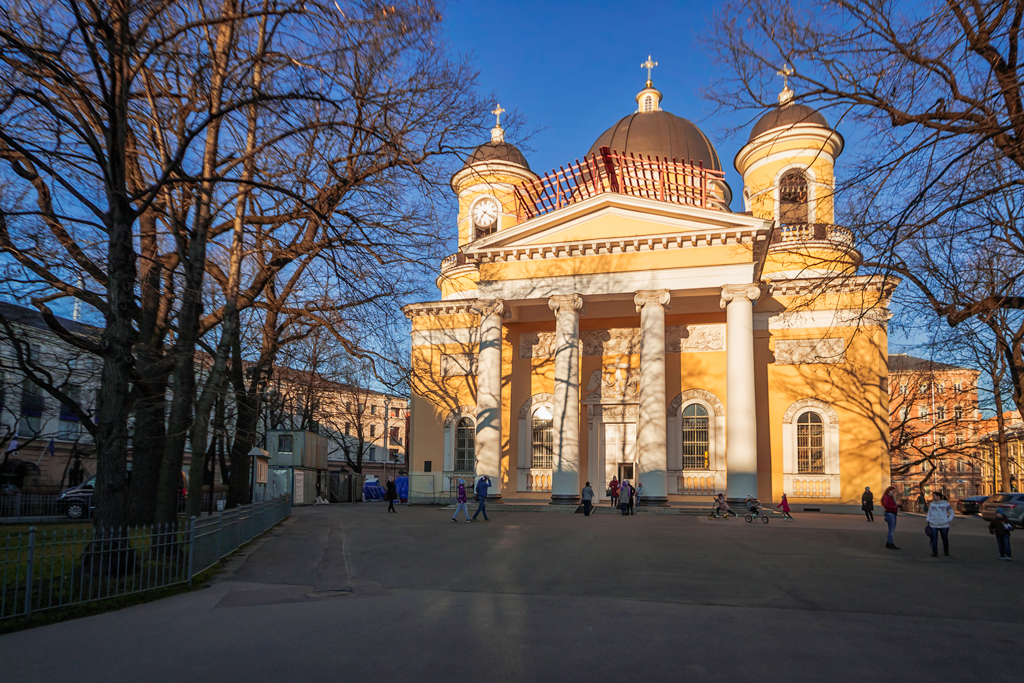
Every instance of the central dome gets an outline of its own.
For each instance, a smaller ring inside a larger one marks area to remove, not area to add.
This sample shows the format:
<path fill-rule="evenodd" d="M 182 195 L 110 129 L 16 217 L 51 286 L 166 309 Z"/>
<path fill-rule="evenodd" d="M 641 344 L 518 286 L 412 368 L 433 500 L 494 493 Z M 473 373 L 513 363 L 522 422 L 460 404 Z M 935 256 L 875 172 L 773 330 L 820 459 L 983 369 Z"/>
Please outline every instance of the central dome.
<path fill-rule="evenodd" d="M 606 146 L 617 152 L 648 156 L 685 163 L 702 163 L 704 168 L 722 171 L 721 161 L 712 143 L 695 124 L 688 120 L 665 111 L 648 111 L 634 113 L 623 118 L 599 136 L 590 148 L 588 155 L 598 153 L 599 149 Z"/>

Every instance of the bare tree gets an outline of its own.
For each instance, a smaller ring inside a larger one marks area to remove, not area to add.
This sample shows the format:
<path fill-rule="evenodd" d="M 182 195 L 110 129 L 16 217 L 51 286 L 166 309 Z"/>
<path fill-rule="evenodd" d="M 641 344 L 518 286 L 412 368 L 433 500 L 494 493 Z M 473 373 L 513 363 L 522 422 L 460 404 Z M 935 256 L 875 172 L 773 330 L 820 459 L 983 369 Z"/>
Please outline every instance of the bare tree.
<path fill-rule="evenodd" d="M 724 108 L 758 110 L 775 105 L 776 72 L 790 65 L 797 102 L 825 109 L 838 125 L 854 126 L 872 140 L 837 183 L 836 200 L 841 223 L 851 229 L 861 254 L 856 265 L 879 272 L 897 274 L 912 285 L 899 290 L 899 303 L 932 311 L 954 328 L 973 319 L 989 326 L 1004 357 L 1018 408 L 1024 407 L 1024 291 L 1020 290 L 1024 268 L 1024 114 L 1019 53 L 1024 2 L 929 2 L 911 6 L 867 0 L 842 0 L 824 5 L 797 0 L 737 0 L 720 7 L 707 44 L 730 70 L 707 94 Z"/>

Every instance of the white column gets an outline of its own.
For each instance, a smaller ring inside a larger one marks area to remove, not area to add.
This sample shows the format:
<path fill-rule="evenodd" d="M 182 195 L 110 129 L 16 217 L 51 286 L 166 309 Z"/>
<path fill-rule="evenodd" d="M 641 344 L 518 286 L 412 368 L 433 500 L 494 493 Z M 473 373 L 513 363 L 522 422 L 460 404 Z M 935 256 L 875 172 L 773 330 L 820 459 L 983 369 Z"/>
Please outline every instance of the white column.
<path fill-rule="evenodd" d="M 637 439 L 637 456 L 639 471 L 639 478 L 644 488 L 642 502 L 646 505 L 663 505 L 667 503 L 667 415 L 665 361 L 665 312 L 671 302 L 669 290 L 648 290 L 635 292 L 636 309 L 641 315 L 641 334 L 639 400 L 639 417 Z"/>
<path fill-rule="evenodd" d="M 558 295 L 549 298 L 549 306 L 555 314 L 556 319 L 554 379 L 554 411 L 553 428 L 554 445 L 552 480 L 552 504 L 578 504 L 580 488 L 579 428 L 580 421 L 579 348 L 579 316 L 584 308 L 582 297 L 575 295 Z"/>
<path fill-rule="evenodd" d="M 477 392 L 476 401 L 477 411 L 476 434 L 476 472 L 478 476 L 487 475 L 491 481 L 488 498 L 501 499 L 501 453 L 502 431 L 501 397 L 502 361 L 502 319 L 505 313 L 503 302 L 499 300 L 480 301 L 474 309 L 480 316 L 479 350 L 477 360 Z"/>
<path fill-rule="evenodd" d="M 748 494 L 757 497 L 757 448 L 756 403 L 754 372 L 753 323 L 753 302 L 759 297 L 760 289 L 756 284 L 742 285 L 726 285 L 722 289 L 720 306 L 726 309 L 726 360 L 727 386 L 726 421 L 727 499 L 744 499 Z"/>

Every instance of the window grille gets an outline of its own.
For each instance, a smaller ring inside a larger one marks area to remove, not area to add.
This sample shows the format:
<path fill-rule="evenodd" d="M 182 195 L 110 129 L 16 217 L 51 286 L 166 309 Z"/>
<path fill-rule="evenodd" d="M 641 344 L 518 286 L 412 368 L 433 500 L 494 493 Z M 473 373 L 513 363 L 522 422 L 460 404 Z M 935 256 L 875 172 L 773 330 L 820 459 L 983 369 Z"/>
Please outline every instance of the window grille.
<path fill-rule="evenodd" d="M 456 429 L 456 440 L 455 469 L 458 471 L 475 471 L 475 426 L 472 420 L 468 418 L 463 418 L 459 420 Z"/>
<path fill-rule="evenodd" d="M 798 473 L 824 473 L 824 426 L 821 416 L 813 412 L 806 412 L 799 416 L 797 423 Z"/>
<path fill-rule="evenodd" d="M 683 469 L 709 469 L 709 417 L 707 409 L 698 404 L 691 404 L 683 410 L 682 427 Z"/>
<path fill-rule="evenodd" d="M 785 173 L 780 180 L 779 194 L 780 200 L 780 219 L 783 224 L 809 224 L 808 186 L 805 174 L 801 170 L 795 169 Z"/>
<path fill-rule="evenodd" d="M 547 469 L 553 468 L 553 415 L 551 409 L 546 406 L 540 406 L 533 412 L 532 423 L 532 455 L 531 464 L 532 468 Z"/>

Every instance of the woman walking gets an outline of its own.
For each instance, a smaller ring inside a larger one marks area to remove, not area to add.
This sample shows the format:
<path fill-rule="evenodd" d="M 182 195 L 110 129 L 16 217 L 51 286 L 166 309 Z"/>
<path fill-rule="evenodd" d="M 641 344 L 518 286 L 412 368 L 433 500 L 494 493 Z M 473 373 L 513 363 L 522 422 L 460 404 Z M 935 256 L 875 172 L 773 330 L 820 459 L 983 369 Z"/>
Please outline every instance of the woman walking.
<path fill-rule="evenodd" d="M 457 500 L 458 506 L 452 518 L 452 522 L 457 522 L 457 516 L 460 511 L 464 511 L 467 523 L 472 522 L 468 513 L 466 489 L 464 481 L 460 478 L 458 485 Z"/>
<path fill-rule="evenodd" d="M 639 482 L 636 488 L 635 493 L 635 503 L 636 507 L 640 507 L 641 503 L 641 498 L 643 494 L 643 483 Z"/>
<path fill-rule="evenodd" d="M 870 489 L 870 487 L 865 487 L 865 490 L 862 496 L 862 509 L 865 513 L 868 522 L 873 522 L 873 494 Z"/>
<path fill-rule="evenodd" d="M 948 537 L 949 527 L 954 515 L 953 508 L 941 493 L 936 492 L 933 501 L 929 507 L 927 515 L 927 527 L 932 549 L 932 557 L 937 557 L 938 539 L 941 534 L 944 555 L 949 557 L 949 546 Z"/>
<path fill-rule="evenodd" d="M 881 502 L 885 511 L 884 516 L 888 529 L 886 548 L 894 550 L 900 550 L 894 543 L 894 531 L 896 527 L 898 510 L 898 506 L 894 497 L 895 491 L 895 487 L 891 485 L 884 490 Z"/>
<path fill-rule="evenodd" d="M 631 486 L 629 492 L 628 500 L 627 502 L 629 515 L 635 514 L 634 509 L 636 494 L 637 490 L 635 486 Z"/>
<path fill-rule="evenodd" d="M 990 533 L 994 534 L 996 538 L 999 555 L 999 560 L 1012 561 L 1011 551 L 1010 538 L 1012 527 L 1002 507 L 996 509 L 995 515 L 989 526 Z"/>
<path fill-rule="evenodd" d="M 790 506 L 787 497 L 783 492 L 780 504 L 776 508 L 781 507 L 783 511 L 783 515 L 786 520 L 790 521 L 794 521 L 790 513 Z"/>
<path fill-rule="evenodd" d="M 388 479 L 386 483 L 386 490 L 385 499 L 389 502 L 387 513 L 397 512 L 394 506 L 394 502 L 397 498 L 397 489 L 393 476 Z"/>
<path fill-rule="evenodd" d="M 614 475 L 609 485 L 609 490 L 612 508 L 619 507 L 619 501 L 620 483 Z"/>
<path fill-rule="evenodd" d="M 594 492 L 589 481 L 588 480 L 582 490 L 581 497 L 585 516 L 589 516 L 591 513 Z"/>

